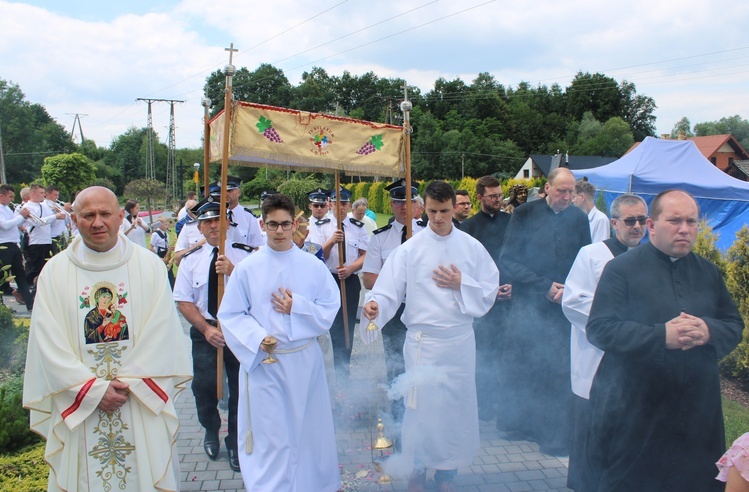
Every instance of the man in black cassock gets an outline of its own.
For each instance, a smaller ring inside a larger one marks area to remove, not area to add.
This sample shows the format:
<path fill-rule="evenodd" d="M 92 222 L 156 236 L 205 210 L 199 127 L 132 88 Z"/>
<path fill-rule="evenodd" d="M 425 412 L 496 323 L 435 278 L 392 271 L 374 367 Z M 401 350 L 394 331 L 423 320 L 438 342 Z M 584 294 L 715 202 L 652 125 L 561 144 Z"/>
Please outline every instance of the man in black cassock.
<path fill-rule="evenodd" d="M 497 295 L 497 300 L 491 310 L 484 316 L 473 321 L 476 340 L 476 382 L 479 417 L 483 420 L 491 420 L 496 415 L 495 404 L 503 404 L 500 379 L 504 369 L 500 363 L 500 356 L 504 341 L 504 329 L 512 292 L 510 283 L 502 284 L 502 273 L 500 270 L 500 285 Z M 471 217 L 462 222 L 461 229 L 479 241 L 488 251 L 498 268 L 502 244 L 511 215 L 500 210 L 503 195 L 500 182 L 494 176 L 484 176 L 476 182 L 476 193 L 482 209 Z"/>
<path fill-rule="evenodd" d="M 571 404 L 569 323 L 562 312 L 561 303 L 564 282 L 579 250 L 591 242 L 587 216 L 577 207 L 571 206 L 575 183 L 574 175 L 567 168 L 557 168 L 550 173 L 545 188 L 546 198 L 527 203 L 515 209 L 506 232 L 500 260 L 502 280 L 513 285 L 513 306 L 510 324 L 507 329 L 503 364 L 507 369 L 503 399 L 508 402 L 506 414 L 497 416 L 497 428 L 508 432 L 508 437 L 515 439 L 531 439 L 540 443 L 542 452 L 557 455 L 567 455 L 570 435 Z"/>
<path fill-rule="evenodd" d="M 600 492 L 723 491 L 724 485 L 714 479 L 716 472 L 715 464 L 725 449 L 718 362 L 741 341 L 744 324 L 717 266 L 691 252 L 697 237 L 699 210 L 694 198 L 684 191 L 669 190 L 658 195 L 651 205 L 651 216 L 647 222 L 650 242 L 615 258 L 607 264 L 597 288 L 587 326 L 587 339 L 605 353 L 591 387 L 592 423 L 588 438 L 588 459 L 594 490 Z"/>

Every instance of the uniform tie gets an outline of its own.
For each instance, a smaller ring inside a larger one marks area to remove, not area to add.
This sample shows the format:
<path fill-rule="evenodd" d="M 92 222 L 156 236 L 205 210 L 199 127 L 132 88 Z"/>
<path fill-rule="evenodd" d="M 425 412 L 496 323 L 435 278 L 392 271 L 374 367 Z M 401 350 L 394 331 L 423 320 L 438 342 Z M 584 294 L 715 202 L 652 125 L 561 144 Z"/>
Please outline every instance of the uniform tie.
<path fill-rule="evenodd" d="M 401 244 L 403 244 L 407 239 L 407 227 L 404 225 L 402 229 L 401 240 Z"/>
<path fill-rule="evenodd" d="M 229 224 L 232 227 L 236 227 L 237 225 L 238 224 L 233 221 L 233 212 L 232 210 L 228 210 L 227 212 L 227 216 Z"/>
<path fill-rule="evenodd" d="M 209 267 L 208 286 L 208 304 L 207 309 L 209 314 L 215 319 L 217 319 L 218 301 L 218 274 L 216 271 L 216 262 L 219 249 L 214 246 L 211 262 Z"/>

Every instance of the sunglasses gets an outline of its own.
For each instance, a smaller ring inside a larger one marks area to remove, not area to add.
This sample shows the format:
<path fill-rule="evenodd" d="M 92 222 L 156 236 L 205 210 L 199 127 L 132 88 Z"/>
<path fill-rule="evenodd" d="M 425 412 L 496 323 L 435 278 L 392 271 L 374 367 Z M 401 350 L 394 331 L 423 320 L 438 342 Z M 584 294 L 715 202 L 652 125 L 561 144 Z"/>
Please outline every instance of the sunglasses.
<path fill-rule="evenodd" d="M 648 218 L 648 217 L 644 216 L 641 216 L 637 217 L 632 217 L 624 219 L 618 218 L 620 217 L 614 217 L 617 219 L 623 221 L 626 226 L 631 227 L 638 223 L 641 225 L 645 225 Z"/>
<path fill-rule="evenodd" d="M 314 208 L 320 208 L 327 207 L 327 204 L 321 203 L 314 203 L 310 205 Z"/>

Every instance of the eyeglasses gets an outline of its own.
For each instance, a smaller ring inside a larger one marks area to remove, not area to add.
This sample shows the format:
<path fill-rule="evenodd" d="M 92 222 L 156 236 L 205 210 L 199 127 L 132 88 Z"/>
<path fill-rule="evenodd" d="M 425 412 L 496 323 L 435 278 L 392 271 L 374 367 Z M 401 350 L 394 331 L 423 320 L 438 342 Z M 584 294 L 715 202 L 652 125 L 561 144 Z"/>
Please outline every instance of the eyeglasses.
<path fill-rule="evenodd" d="M 314 208 L 322 208 L 327 206 L 327 204 L 323 203 L 313 203 L 310 205 Z"/>
<path fill-rule="evenodd" d="M 293 226 L 293 222 L 289 221 L 285 221 L 281 223 L 272 221 L 265 223 L 265 228 L 271 231 L 276 231 L 279 226 L 285 231 L 291 230 Z"/>
<path fill-rule="evenodd" d="M 624 219 L 617 217 L 613 217 L 615 218 L 622 221 L 626 226 L 631 227 L 638 223 L 641 225 L 645 225 L 648 218 L 647 216 L 640 216 L 638 217 L 629 217 L 625 219 Z"/>
<path fill-rule="evenodd" d="M 491 200 L 497 200 L 503 197 L 501 194 L 491 194 L 487 195 L 481 195 L 485 198 L 487 198 Z"/>

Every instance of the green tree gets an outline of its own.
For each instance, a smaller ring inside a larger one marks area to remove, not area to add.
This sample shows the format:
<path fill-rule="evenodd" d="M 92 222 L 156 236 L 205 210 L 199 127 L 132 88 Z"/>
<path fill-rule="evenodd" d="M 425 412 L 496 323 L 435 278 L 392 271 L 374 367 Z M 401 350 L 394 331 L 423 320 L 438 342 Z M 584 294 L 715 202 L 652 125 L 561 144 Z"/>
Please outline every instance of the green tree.
<path fill-rule="evenodd" d="M 233 78 L 233 95 L 235 100 L 285 107 L 289 106 L 292 99 L 292 87 L 282 70 L 268 64 L 261 64 L 257 69 L 251 72 L 245 67 L 239 68 Z M 215 116 L 224 108 L 224 100 L 225 76 L 220 69 L 208 76 L 204 89 L 204 95 L 212 100 L 211 116 Z"/>
<path fill-rule="evenodd" d="M 594 155 L 614 157 L 621 157 L 634 143 L 634 138 L 628 123 L 619 117 L 612 117 L 601 128 L 599 133 L 595 137 L 583 141 L 578 144 L 576 153 L 582 155 Z"/>
<path fill-rule="evenodd" d="M 598 121 L 606 121 L 612 117 L 622 115 L 623 103 L 618 84 L 614 79 L 598 72 L 594 74 L 578 72 L 568 88 L 566 89 L 567 113 L 577 120 L 581 119 L 586 111 L 590 111 Z"/>
<path fill-rule="evenodd" d="M 125 188 L 124 193 L 125 197 L 135 199 L 140 202 L 145 201 L 149 215 L 149 222 L 152 222 L 152 204 L 166 197 L 166 189 L 164 183 L 156 180 L 139 179 L 130 182 Z"/>
<path fill-rule="evenodd" d="M 302 72 L 302 82 L 294 89 L 291 104 L 293 108 L 305 111 L 323 113 L 331 113 L 335 111 L 335 94 L 333 84 L 333 80 L 323 68 L 313 67 L 310 72 Z"/>
<path fill-rule="evenodd" d="M 96 168 L 92 162 L 85 156 L 79 153 L 59 155 L 45 158 L 44 164 L 41 169 L 42 179 L 45 186 L 54 185 L 60 188 L 61 195 L 72 200 L 73 195 L 78 191 L 90 185 L 96 177 Z"/>
<path fill-rule="evenodd" d="M 730 117 L 723 117 L 719 121 L 699 123 L 694 126 L 694 131 L 697 136 L 702 136 L 724 134 L 731 134 L 738 140 L 745 149 L 749 149 L 749 121 L 742 119 L 738 114 Z"/>
<path fill-rule="evenodd" d="M 308 193 L 313 190 L 319 187 L 324 187 L 322 183 L 316 179 L 312 175 L 301 178 L 297 173 L 290 179 L 285 182 L 278 187 L 278 191 L 290 197 L 299 210 L 308 210 Z"/>
<path fill-rule="evenodd" d="M 691 124 L 689 119 L 685 116 L 676 122 L 670 134 L 670 138 L 678 138 L 680 132 L 684 132 L 687 138 L 695 136 L 691 129 Z"/>
<path fill-rule="evenodd" d="M 656 119 L 654 112 L 657 107 L 653 98 L 641 94 L 637 94 L 635 85 L 624 80 L 620 83 L 619 88 L 622 99 L 622 112 L 620 115 L 629 125 L 636 141 L 642 141 L 646 136 L 655 136 L 655 123 Z"/>

